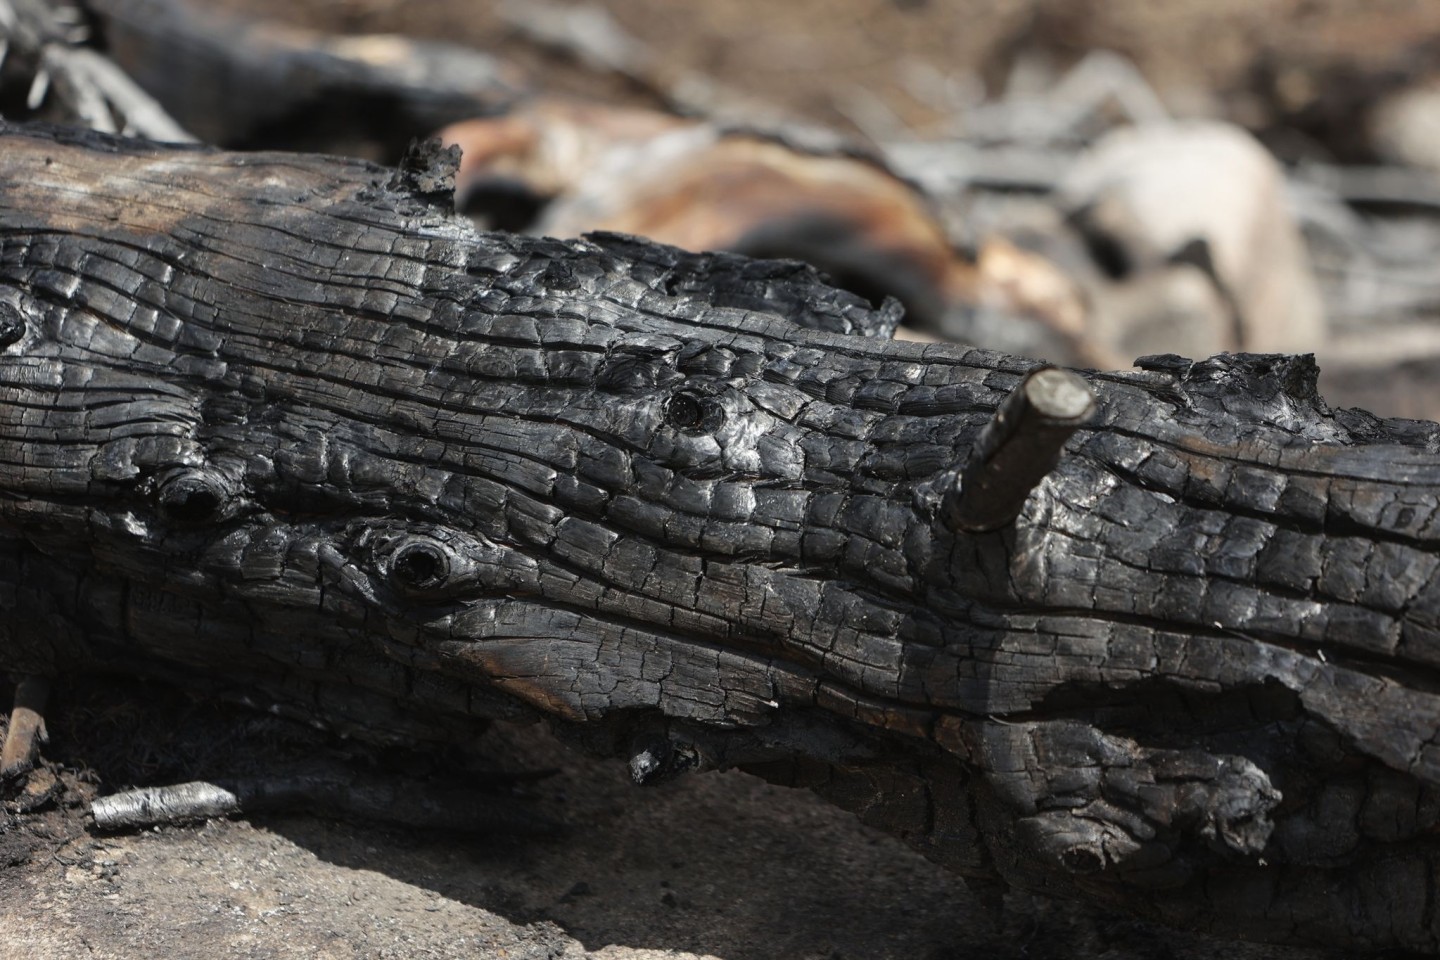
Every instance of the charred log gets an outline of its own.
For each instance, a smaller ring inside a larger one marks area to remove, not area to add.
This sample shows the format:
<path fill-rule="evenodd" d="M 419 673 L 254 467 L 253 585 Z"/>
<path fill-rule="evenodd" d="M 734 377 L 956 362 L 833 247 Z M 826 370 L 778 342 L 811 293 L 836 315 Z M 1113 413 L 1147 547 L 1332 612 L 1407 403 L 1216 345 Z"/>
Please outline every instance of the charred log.
<path fill-rule="evenodd" d="M 611 235 L 565 242 L 478 233 L 447 208 L 443 151 L 394 171 L 332 158 L 155 147 L 96 135 L 6 127 L 0 160 L 0 313 L 11 332 L 0 355 L 1 667 L 44 678 L 107 669 L 263 704 L 371 740 L 423 747 L 472 739 L 489 719 L 547 717 L 589 749 L 627 759 L 637 781 L 730 765 L 814 789 L 960 871 L 1238 936 L 1436 950 L 1440 616 L 1440 427 L 1326 408 L 1305 357 L 1143 358 L 1139 372 L 1082 375 L 1096 412 L 1069 403 L 1026 469 L 1019 514 L 988 531 L 946 519 L 957 472 L 1021 439 L 989 424 L 1037 363 L 975 349 L 888 341 L 895 319 L 791 264 L 692 254 Z"/>
<path fill-rule="evenodd" d="M 446 124 L 501 109 L 523 93 L 524 82 L 516 69 L 471 49 L 394 35 L 336 36 L 249 19 L 184 0 L 86 0 L 85 5 L 95 18 L 101 40 L 116 63 L 190 131 L 206 142 L 239 148 L 278 147 L 337 152 L 393 161 L 412 138 L 426 135 Z"/>

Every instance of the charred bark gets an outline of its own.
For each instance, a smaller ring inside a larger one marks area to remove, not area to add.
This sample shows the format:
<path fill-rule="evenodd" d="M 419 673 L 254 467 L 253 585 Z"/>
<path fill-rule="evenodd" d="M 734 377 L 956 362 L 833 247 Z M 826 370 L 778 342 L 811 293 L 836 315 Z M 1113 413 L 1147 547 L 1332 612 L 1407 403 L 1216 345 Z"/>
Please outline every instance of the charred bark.
<path fill-rule="evenodd" d="M 444 154 L 418 155 L 398 172 L 333 158 L 153 147 L 94 135 L 6 127 L 0 157 L 0 580 L 6 595 L 0 666 L 45 678 L 99 669 L 170 679 L 198 691 L 242 698 L 373 740 L 421 746 L 471 739 L 488 719 L 548 717 L 594 751 L 624 757 L 642 783 L 691 769 L 735 765 L 819 792 L 968 876 L 1085 898 L 1234 936 L 1436 950 L 1440 616 L 1440 427 L 1326 408 L 1307 357 L 1144 358 L 1138 372 L 1083 375 L 1096 412 L 1068 393 L 1052 412 L 990 424 L 1036 363 L 964 347 L 890 342 L 895 311 L 876 311 L 797 265 L 691 254 L 611 235 L 564 242 L 479 233 L 449 212 Z M 990 531 L 950 521 L 972 460 L 980 474 L 1010 459 L 1032 487 L 1015 518 Z"/>

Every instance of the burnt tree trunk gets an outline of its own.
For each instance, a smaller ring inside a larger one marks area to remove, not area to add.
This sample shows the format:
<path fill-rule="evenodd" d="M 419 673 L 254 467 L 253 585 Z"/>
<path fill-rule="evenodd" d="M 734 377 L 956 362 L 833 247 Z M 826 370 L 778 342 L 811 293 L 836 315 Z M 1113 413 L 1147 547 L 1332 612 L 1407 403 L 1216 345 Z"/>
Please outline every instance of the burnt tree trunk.
<path fill-rule="evenodd" d="M 332 158 L 158 147 L 86 134 L 10 127 L 0 133 L 0 498 L 1 667 L 42 677 L 103 670 L 170 679 L 206 694 L 240 697 L 368 739 L 421 746 L 472 739 L 487 719 L 548 717 L 593 750 L 624 757 L 642 783 L 694 768 L 740 765 L 777 781 L 809 786 L 968 876 L 1094 900 L 1220 933 L 1279 940 L 1435 949 L 1440 707 L 1440 427 L 1326 408 L 1306 357 L 1147 358 L 1139 372 L 1062 377 L 1029 394 L 1034 362 L 973 349 L 889 341 L 895 310 L 875 311 L 797 265 L 688 254 L 615 236 L 563 242 L 479 233 L 448 211 L 446 157 L 419 153 L 399 172 Z M 1021 511 L 1013 519 L 975 507 L 992 501 Z"/>

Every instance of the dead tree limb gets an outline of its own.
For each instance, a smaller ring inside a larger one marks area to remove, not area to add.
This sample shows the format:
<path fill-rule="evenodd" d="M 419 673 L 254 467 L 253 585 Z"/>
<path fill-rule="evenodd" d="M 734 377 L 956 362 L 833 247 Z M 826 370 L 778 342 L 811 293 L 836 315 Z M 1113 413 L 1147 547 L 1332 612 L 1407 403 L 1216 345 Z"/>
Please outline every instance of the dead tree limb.
<path fill-rule="evenodd" d="M 980 350 L 889 341 L 895 319 L 792 264 L 695 255 L 609 235 L 569 243 L 478 232 L 448 211 L 446 156 L 420 153 L 398 172 L 334 158 L 157 147 L 90 134 L 7 127 L 0 158 L 0 587 L 0 667 L 42 677 L 96 669 L 171 679 L 199 692 L 238 697 L 374 740 L 420 746 L 470 739 L 488 718 L 548 717 L 592 750 L 628 758 L 638 780 L 733 764 L 820 792 L 959 871 L 1244 937 L 1435 950 L 1440 811 L 1440 585 L 1440 427 L 1326 408 L 1307 357 L 1144 358 L 1139 373 L 1085 375 L 1096 408 L 1009 522 L 985 533 L 947 524 L 940 506 L 1000 404 L 1037 364 Z"/>
<path fill-rule="evenodd" d="M 277 24 L 255 21 L 184 0 L 85 0 L 111 57 L 188 129 L 206 142 L 235 147 L 278 146 L 322 150 L 393 160 L 411 138 L 428 135 L 445 124 L 497 111 L 520 95 L 524 83 L 516 70 L 483 53 L 458 46 L 391 35 L 334 36 Z"/>
<path fill-rule="evenodd" d="M 34 112 L 52 95 L 61 101 L 60 115 L 72 118 L 92 129 L 104 132 L 123 131 L 156 140 L 175 142 L 192 141 L 192 137 L 167 114 L 160 104 L 104 55 L 81 44 L 88 39 L 87 31 L 75 24 L 62 22 L 59 12 L 44 0 L 0 0 L 0 65 L 10 57 L 23 60 L 32 79 L 26 98 L 26 108 Z M 78 17 L 78 10 L 67 10 Z"/>

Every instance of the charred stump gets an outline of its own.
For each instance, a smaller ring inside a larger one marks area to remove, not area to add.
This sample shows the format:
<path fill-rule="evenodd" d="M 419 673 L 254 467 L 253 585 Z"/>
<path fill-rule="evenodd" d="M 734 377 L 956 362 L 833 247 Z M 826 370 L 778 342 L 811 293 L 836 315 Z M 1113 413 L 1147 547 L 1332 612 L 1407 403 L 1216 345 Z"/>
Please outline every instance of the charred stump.
<path fill-rule="evenodd" d="M 566 242 L 479 233 L 448 209 L 446 154 L 415 154 L 399 172 L 334 158 L 152 146 L 97 135 L 7 126 L 0 135 L 0 552 L 0 667 L 41 678 L 112 670 L 242 699 L 372 740 L 423 747 L 472 739 L 490 718 L 547 718 L 591 750 L 624 758 L 640 783 L 700 768 L 736 766 L 817 791 L 970 878 L 1015 884 L 1231 935 L 1277 940 L 1437 949 L 1440 689 L 1440 427 L 1326 408 L 1307 357 L 1143 358 L 1138 373 L 1036 374 L 1037 362 L 956 346 L 891 342 L 896 310 L 875 310 L 799 265 L 684 252 L 611 235 Z"/>

